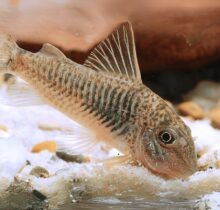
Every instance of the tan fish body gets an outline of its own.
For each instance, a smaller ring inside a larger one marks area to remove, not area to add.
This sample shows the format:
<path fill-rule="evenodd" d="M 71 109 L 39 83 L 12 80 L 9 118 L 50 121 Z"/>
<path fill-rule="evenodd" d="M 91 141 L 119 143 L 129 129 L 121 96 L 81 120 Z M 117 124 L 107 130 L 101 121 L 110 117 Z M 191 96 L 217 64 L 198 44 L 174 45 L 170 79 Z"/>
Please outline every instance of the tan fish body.
<path fill-rule="evenodd" d="M 170 106 L 162 99 L 143 84 L 141 80 L 140 72 L 137 61 L 132 29 L 129 23 L 124 23 L 117 28 L 110 36 L 96 47 L 83 65 L 78 64 L 66 58 L 64 54 L 56 48 L 49 44 L 44 44 L 41 50 L 36 53 L 32 53 L 19 48 L 13 40 L 9 37 L 4 36 L 0 38 L 0 68 L 1 72 L 9 72 L 18 76 L 27 81 L 30 87 L 27 84 L 19 85 L 9 88 L 8 95 L 2 99 L 3 102 L 12 103 L 16 106 L 20 105 L 39 104 L 43 101 L 51 105 L 67 115 L 75 121 L 86 127 L 96 135 L 96 141 L 86 142 L 79 141 L 76 150 L 83 147 L 87 148 L 91 147 L 98 141 L 102 141 L 118 149 L 129 159 L 146 167 L 154 173 L 165 178 L 181 178 L 186 177 L 194 173 L 197 169 L 197 163 L 194 145 L 190 130 Z"/>

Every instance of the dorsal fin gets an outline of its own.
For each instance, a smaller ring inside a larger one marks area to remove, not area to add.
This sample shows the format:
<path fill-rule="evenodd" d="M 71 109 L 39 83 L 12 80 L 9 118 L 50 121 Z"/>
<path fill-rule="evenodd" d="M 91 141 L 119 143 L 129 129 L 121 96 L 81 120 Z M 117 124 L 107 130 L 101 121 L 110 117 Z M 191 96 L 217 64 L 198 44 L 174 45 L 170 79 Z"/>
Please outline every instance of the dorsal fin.
<path fill-rule="evenodd" d="M 59 49 L 52 45 L 48 43 L 47 43 L 43 44 L 43 45 L 39 52 L 50 56 L 56 56 L 62 58 L 66 58 L 66 57 Z"/>
<path fill-rule="evenodd" d="M 83 65 L 97 71 L 109 72 L 118 74 L 123 75 L 141 82 L 141 76 L 140 71 L 137 60 L 133 32 L 131 24 L 128 22 L 122 23 L 119 27 L 115 29 L 111 35 L 110 35 L 95 48 L 91 53 Z"/>

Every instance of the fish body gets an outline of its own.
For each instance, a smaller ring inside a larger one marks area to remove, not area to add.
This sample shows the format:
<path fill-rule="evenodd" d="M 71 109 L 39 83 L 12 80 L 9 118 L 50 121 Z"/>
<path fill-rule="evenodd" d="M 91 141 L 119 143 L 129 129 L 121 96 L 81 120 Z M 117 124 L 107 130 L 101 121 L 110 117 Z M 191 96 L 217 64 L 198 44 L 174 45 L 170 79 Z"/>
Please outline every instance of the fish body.
<path fill-rule="evenodd" d="M 140 72 L 137 61 L 132 28 L 129 23 L 124 23 L 118 27 L 115 31 L 94 49 L 84 64 L 85 65 L 78 64 L 65 57 L 61 51 L 49 44 L 45 44 L 39 52 L 35 53 L 29 52 L 18 47 L 14 41 L 9 38 L 0 38 L 0 70 L 14 74 L 27 81 L 30 86 L 22 97 L 29 95 L 33 88 L 32 100 L 37 104 L 43 102 L 49 104 L 84 126 L 94 134 L 97 141 L 103 141 L 119 150 L 133 161 L 141 164 L 149 169 L 154 173 L 165 178 L 179 178 L 188 176 L 194 173 L 197 169 L 195 150 L 193 141 L 190 130 L 171 107 L 161 98 L 144 85 L 141 80 Z M 19 97 L 19 88 L 12 88 L 13 97 Z M 96 143 L 93 143 L 84 146 L 91 146 Z M 40 100 L 36 97 L 40 95 Z"/>

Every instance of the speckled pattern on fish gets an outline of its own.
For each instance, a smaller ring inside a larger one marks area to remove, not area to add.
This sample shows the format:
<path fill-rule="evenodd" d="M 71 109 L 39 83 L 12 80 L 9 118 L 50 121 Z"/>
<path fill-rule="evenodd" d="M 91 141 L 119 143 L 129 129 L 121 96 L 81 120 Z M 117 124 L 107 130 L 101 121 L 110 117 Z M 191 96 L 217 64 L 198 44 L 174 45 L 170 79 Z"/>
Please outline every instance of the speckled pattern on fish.
<path fill-rule="evenodd" d="M 44 103 L 49 104 L 64 113 L 72 119 L 78 122 L 87 128 L 95 137 L 90 140 L 80 139 L 74 142 L 69 140 L 66 147 L 72 147 L 73 150 L 80 153 L 82 149 L 90 149 L 98 142 L 102 141 L 109 145 L 118 149 L 124 154 L 124 160 L 143 165 L 152 172 L 162 177 L 171 179 L 176 178 L 184 178 L 194 173 L 197 169 L 197 163 L 194 145 L 190 130 L 176 113 L 174 109 L 142 83 L 141 76 L 137 60 L 132 28 L 130 23 L 123 23 L 110 35 L 93 50 L 88 58 L 83 65 L 75 63 L 69 59 L 57 48 L 49 44 L 44 44 L 41 50 L 36 53 L 29 52 L 18 47 L 14 41 L 9 37 L 4 35 L 0 36 L 0 71 L 14 74 L 26 81 L 28 83 L 16 83 L 9 88 L 8 95 L 1 99 L 1 103 L 14 104 L 15 106 L 24 105 L 38 105 Z"/>

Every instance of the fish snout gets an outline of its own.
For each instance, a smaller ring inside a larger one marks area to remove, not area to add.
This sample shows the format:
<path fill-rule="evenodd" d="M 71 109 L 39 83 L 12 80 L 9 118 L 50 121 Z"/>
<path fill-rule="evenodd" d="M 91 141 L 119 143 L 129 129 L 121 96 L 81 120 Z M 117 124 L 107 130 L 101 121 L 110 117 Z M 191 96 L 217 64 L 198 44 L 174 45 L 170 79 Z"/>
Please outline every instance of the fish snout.
<path fill-rule="evenodd" d="M 183 161 L 178 161 L 174 163 L 172 161 L 166 165 L 168 170 L 166 172 L 165 178 L 170 179 L 185 179 L 194 174 L 198 170 L 197 165 L 197 160 L 195 159 L 190 160 L 187 164 Z"/>
<path fill-rule="evenodd" d="M 196 158 L 193 158 L 186 162 L 183 158 L 178 158 L 175 154 L 175 153 L 170 152 L 165 155 L 160 157 L 158 156 L 152 156 L 151 153 L 146 151 L 143 147 L 139 146 L 139 148 L 136 152 L 136 159 L 144 166 L 152 172 L 152 173 L 165 179 L 185 179 L 193 174 L 197 171 L 197 162 Z"/>

